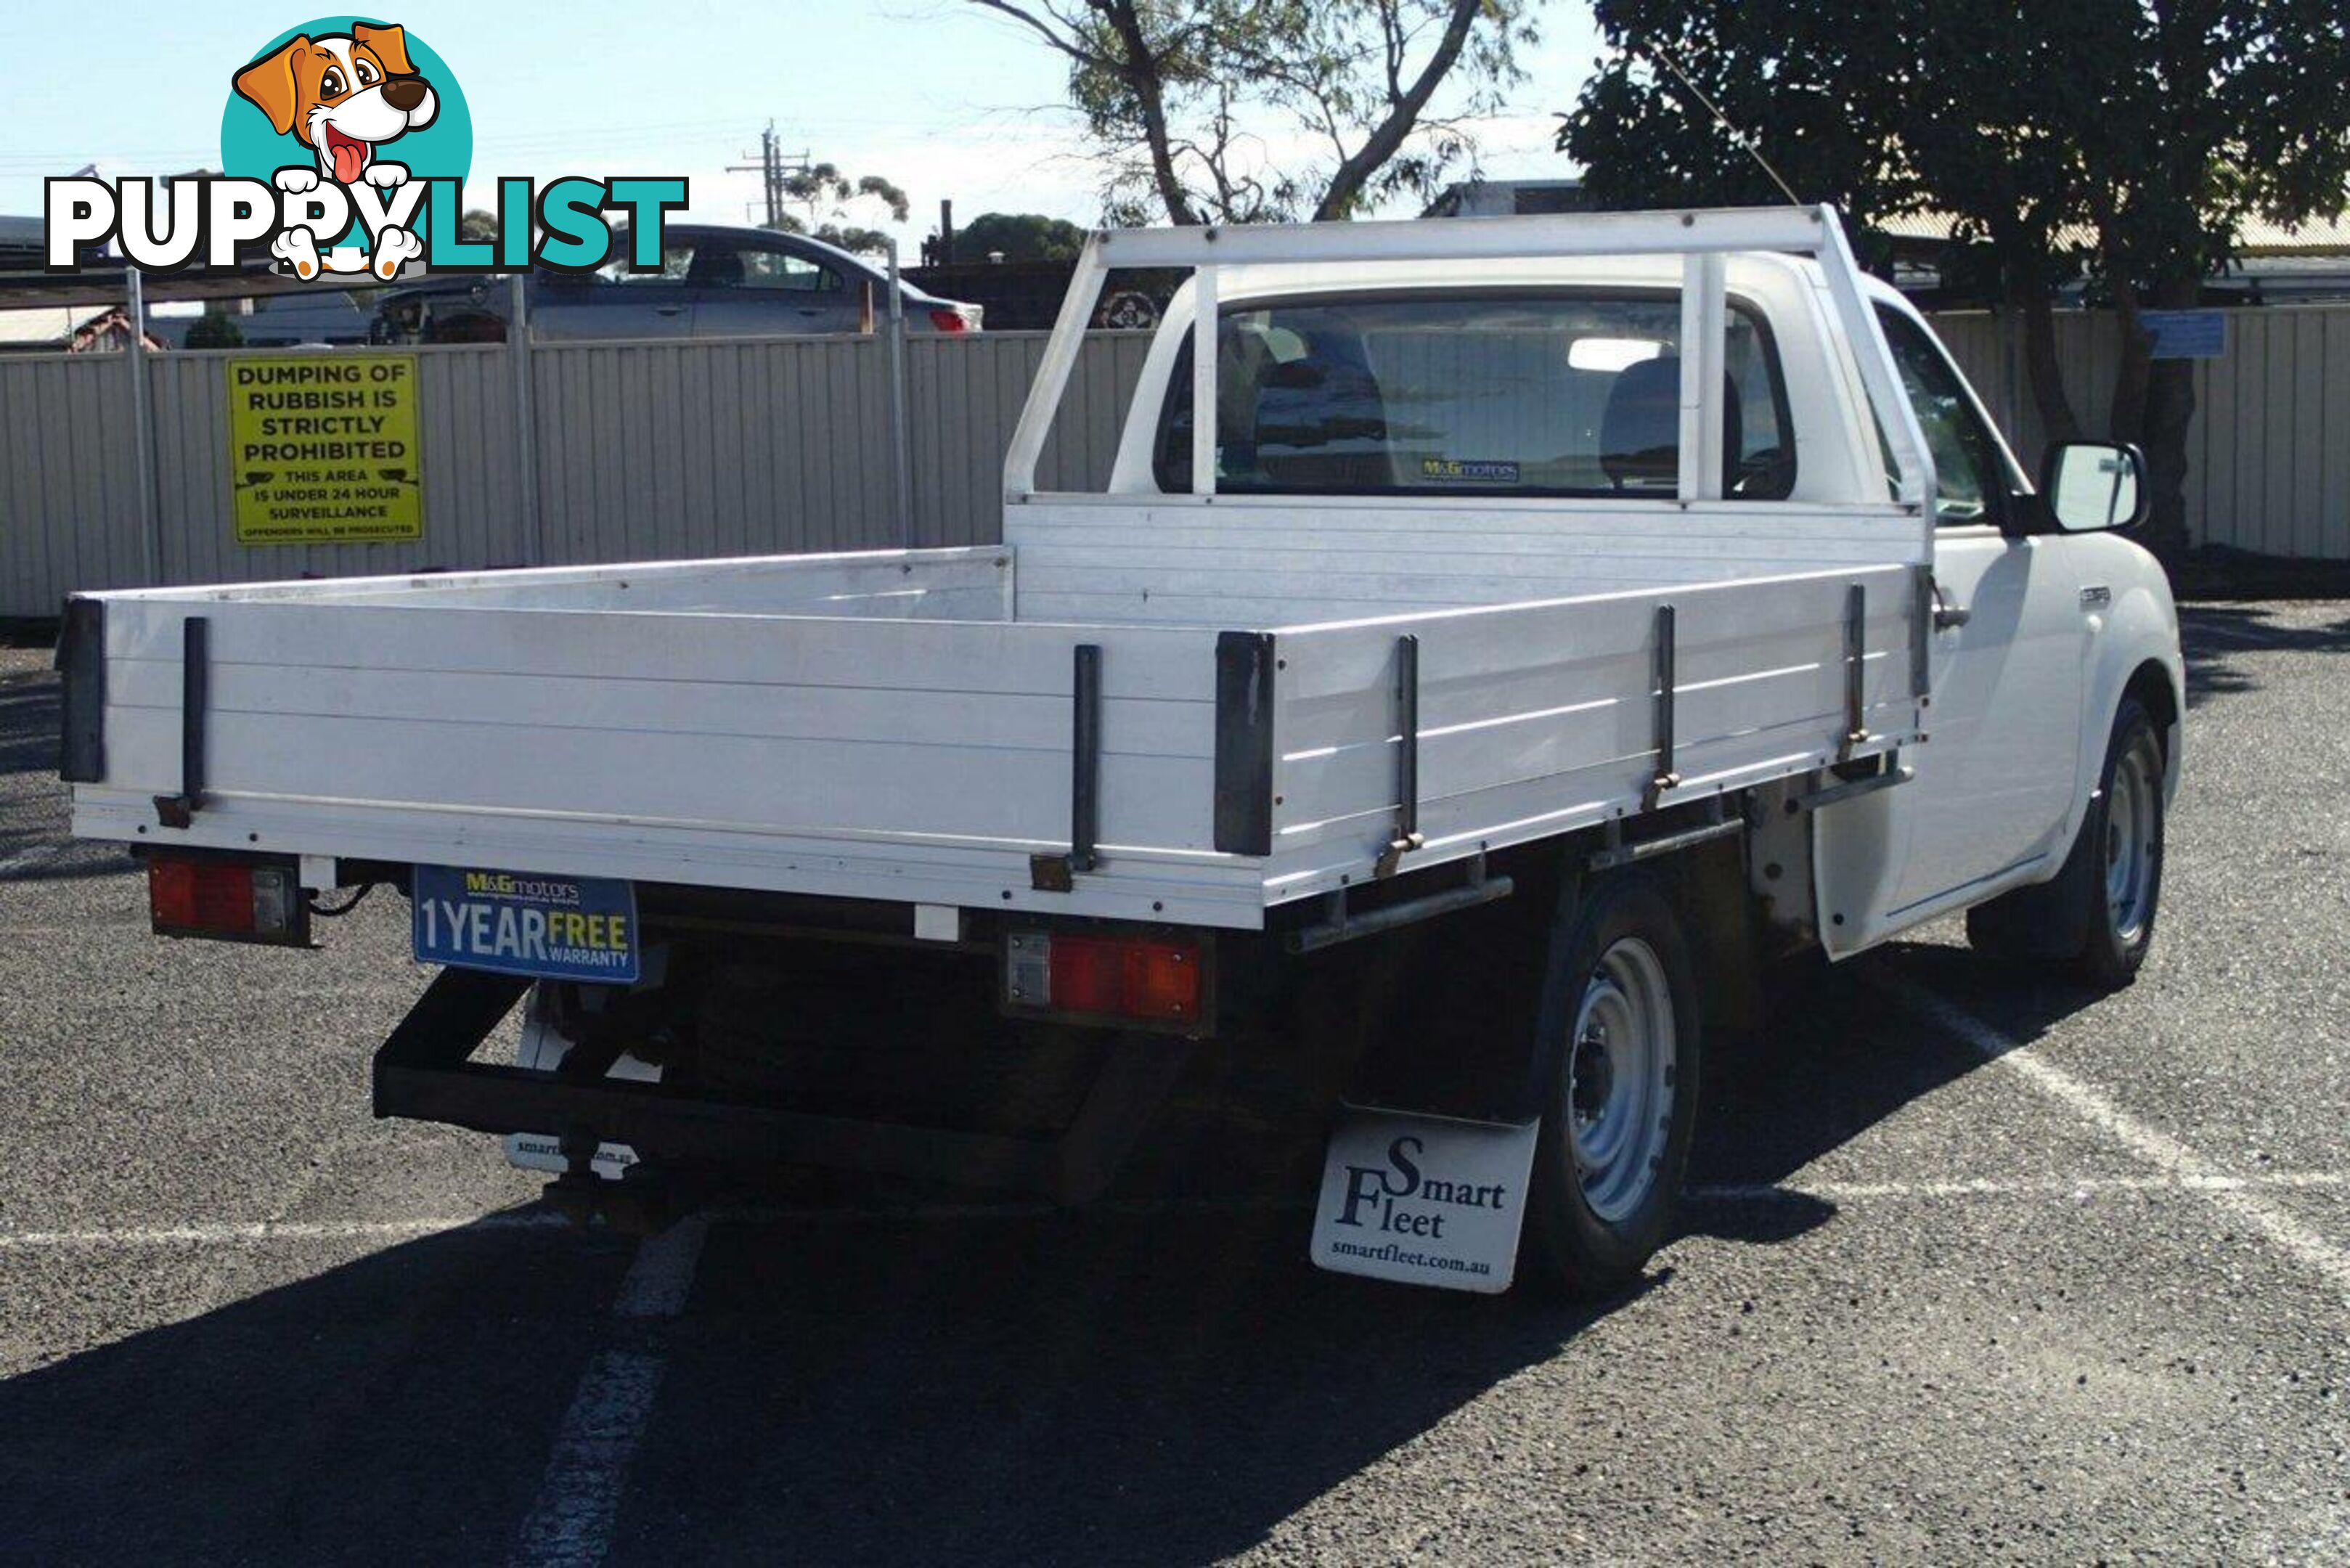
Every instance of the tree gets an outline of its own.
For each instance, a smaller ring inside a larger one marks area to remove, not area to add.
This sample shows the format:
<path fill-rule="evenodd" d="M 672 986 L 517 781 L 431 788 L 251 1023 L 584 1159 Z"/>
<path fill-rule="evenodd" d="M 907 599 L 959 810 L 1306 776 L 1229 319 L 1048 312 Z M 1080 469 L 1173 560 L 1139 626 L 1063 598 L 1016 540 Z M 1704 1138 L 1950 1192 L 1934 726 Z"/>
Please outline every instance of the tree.
<path fill-rule="evenodd" d="M 855 204 L 867 200 L 879 202 L 897 223 L 908 221 L 910 202 L 902 189 L 882 176 L 868 174 L 853 181 L 829 161 L 785 171 L 782 185 L 786 196 L 806 207 L 806 219 L 782 213 L 773 226 L 785 233 L 807 234 L 856 254 L 886 251 L 891 236 L 884 231 L 842 222 Z"/>
<path fill-rule="evenodd" d="M 2045 431 L 2066 440 L 2081 428 L 2057 371 L 2051 310 L 2057 287 L 2083 275 L 2114 303 L 2123 337 L 2109 424 L 2113 438 L 2140 441 L 2148 453 L 2153 508 L 2148 541 L 2167 555 L 2184 549 L 2185 439 L 2194 406 L 2190 363 L 2152 359 L 2143 310 L 2193 306 L 2251 215 L 2291 223 L 2342 210 L 2350 176 L 2350 123 L 2338 106 L 2350 53 L 2340 0 L 1911 0 L 1891 6 L 1857 1 L 1599 0 L 1597 14 L 1613 50 L 1561 129 L 1560 146 L 1586 166 L 1588 188 L 1604 205 L 1781 199 L 1781 192 L 1711 111 L 1709 99 L 1806 199 L 1837 201 L 1862 223 L 1930 210 L 1950 217 L 1958 237 L 1987 247 L 2003 298 L 2023 322 L 2026 368 Z"/>
<path fill-rule="evenodd" d="M 962 259 L 981 259 L 999 251 L 1007 262 L 1072 259 L 1079 254 L 1087 237 L 1086 231 L 1070 222 L 1036 214 L 983 213 L 955 233 L 955 249 Z"/>
<path fill-rule="evenodd" d="M 231 348 L 244 347 L 244 337 L 240 326 L 233 317 L 216 309 L 207 309 L 202 317 L 189 327 L 184 338 L 184 347 L 190 349 Z"/>
<path fill-rule="evenodd" d="M 1068 61 L 1070 98 L 1103 161 L 1105 210 L 1115 221 L 1143 222 L 1159 212 L 1179 224 L 1345 218 L 1393 193 L 1431 194 L 1448 171 L 1474 158 L 1464 120 L 1498 107 L 1501 92 L 1522 79 L 1514 49 L 1534 38 L 1531 0 L 969 0 L 1018 22 Z M 1448 80 L 1463 88 L 1446 114 L 1431 108 Z"/>

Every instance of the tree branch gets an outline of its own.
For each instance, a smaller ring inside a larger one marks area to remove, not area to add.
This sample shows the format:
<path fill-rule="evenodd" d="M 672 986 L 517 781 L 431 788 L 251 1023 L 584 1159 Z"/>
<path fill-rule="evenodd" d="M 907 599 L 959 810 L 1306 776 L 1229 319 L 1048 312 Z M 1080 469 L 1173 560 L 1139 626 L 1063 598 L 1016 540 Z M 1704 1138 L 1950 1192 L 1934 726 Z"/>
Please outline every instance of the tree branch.
<path fill-rule="evenodd" d="M 1483 0 L 1453 0 L 1448 24 L 1437 47 L 1412 83 L 1352 156 L 1340 164 L 1314 214 L 1316 222 L 1345 217 L 1351 212 L 1371 177 L 1399 151 L 1416 123 L 1418 116 L 1457 60 L 1483 6 Z"/>
<path fill-rule="evenodd" d="M 1065 35 L 1024 6 L 1008 0 L 968 0 L 972 4 L 1011 18 L 1031 29 L 1050 47 L 1074 62 L 1092 68 L 1114 72 L 1118 69 L 1116 63 L 1083 47 L 1073 33 Z"/>
<path fill-rule="evenodd" d="M 1134 0 L 1087 0 L 1118 39 L 1124 60 L 1109 68 L 1134 95 L 1156 184 L 1170 221 L 1179 225 L 1196 225 L 1200 221 L 1175 167 L 1170 150 L 1160 57 L 1151 50 Z"/>

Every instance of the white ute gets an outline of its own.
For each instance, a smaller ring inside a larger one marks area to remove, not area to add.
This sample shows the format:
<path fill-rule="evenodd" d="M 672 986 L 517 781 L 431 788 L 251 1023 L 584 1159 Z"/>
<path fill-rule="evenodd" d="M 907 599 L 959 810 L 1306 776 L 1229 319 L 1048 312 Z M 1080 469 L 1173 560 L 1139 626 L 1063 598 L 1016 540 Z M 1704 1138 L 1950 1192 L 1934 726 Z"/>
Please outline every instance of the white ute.
<path fill-rule="evenodd" d="M 1001 546 L 112 592 L 69 600 L 59 647 L 75 830 L 146 856 L 158 931 L 299 945 L 358 888 L 383 882 L 411 898 L 418 960 L 442 967 L 374 1062 L 376 1110 L 503 1133 L 567 1204 L 614 1209 L 806 1164 L 1087 1198 L 1104 1189 L 1179 1075 L 1295 1082 L 1299 1120 L 1329 1134 L 1311 1255 L 1323 1267 L 1491 1292 L 1524 1269 L 1571 1291 L 1615 1288 L 1670 1233 L 1709 1026 L 1752 1023 L 1765 964 L 1814 944 L 1837 960 L 1961 909 L 1977 946 L 2126 984 L 2151 940 L 2184 704 L 2176 616 L 2162 571 L 2123 535 L 2142 514 L 2142 462 L 2131 448 L 2074 443 L 2047 453 L 2035 490 L 1922 318 L 1856 265 L 1825 208 L 1102 233 L 1086 250 L 1006 459 Z M 1191 267 L 1150 350 L 1105 491 L 1040 490 L 1038 466 L 1108 269 Z M 511 1065 L 473 1054 L 527 995 L 523 1047 Z"/>

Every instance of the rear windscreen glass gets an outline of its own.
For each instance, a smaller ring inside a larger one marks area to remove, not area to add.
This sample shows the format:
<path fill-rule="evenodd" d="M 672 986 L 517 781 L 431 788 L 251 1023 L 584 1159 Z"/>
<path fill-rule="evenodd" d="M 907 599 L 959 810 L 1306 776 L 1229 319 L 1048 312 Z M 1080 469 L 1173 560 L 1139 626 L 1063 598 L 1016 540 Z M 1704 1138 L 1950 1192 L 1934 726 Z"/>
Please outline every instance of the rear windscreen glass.
<path fill-rule="evenodd" d="M 1322 296 L 1228 306 L 1219 317 L 1216 488 L 1230 493 L 1673 495 L 1679 467 L 1680 301 L 1671 293 L 1607 296 L 1576 293 Z M 1734 303 L 1728 316 L 1724 472 L 1727 491 L 1741 498 L 1783 499 L 1794 486 L 1794 447 L 1775 352 L 1757 317 Z M 1161 413 L 1153 472 L 1162 492 L 1189 492 L 1191 441 L 1191 353 L 1184 345 Z"/>

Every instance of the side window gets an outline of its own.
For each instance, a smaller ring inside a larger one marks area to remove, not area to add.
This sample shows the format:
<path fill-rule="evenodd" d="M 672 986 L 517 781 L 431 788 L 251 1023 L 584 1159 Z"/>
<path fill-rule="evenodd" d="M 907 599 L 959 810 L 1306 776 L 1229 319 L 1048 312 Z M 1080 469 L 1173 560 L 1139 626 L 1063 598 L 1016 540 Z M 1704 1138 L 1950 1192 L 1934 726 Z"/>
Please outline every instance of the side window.
<path fill-rule="evenodd" d="M 739 252 L 743 272 L 737 286 L 804 292 L 837 293 L 844 286 L 838 273 L 800 254 L 783 249 L 756 249 L 745 247 Z"/>
<path fill-rule="evenodd" d="M 1937 521 L 1939 525 L 1959 526 L 1997 522 L 2003 509 L 2005 471 L 1993 436 L 1974 410 L 1956 372 L 1929 336 L 1904 314 L 1880 307 L 1877 312 L 1907 391 L 1933 458 L 1937 484 Z"/>
<path fill-rule="evenodd" d="M 1725 322 L 1725 369 L 1731 390 L 1727 407 L 1737 414 L 1737 424 L 1725 432 L 1727 448 L 1724 483 L 1727 494 L 1733 498 L 1777 499 L 1793 492 L 1795 469 L 1794 445 L 1786 423 L 1785 399 L 1766 333 L 1756 317 L 1744 309 L 1731 308 Z"/>

